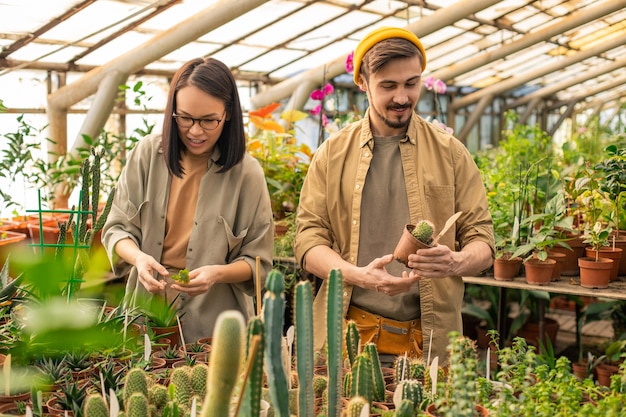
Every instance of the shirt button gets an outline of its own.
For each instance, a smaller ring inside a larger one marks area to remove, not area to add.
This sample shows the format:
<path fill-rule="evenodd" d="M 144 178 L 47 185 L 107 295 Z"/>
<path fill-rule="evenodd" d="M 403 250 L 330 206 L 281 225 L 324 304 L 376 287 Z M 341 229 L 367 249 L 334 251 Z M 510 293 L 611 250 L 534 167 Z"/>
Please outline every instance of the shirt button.
<path fill-rule="evenodd" d="M 355 188 L 358 190 L 360 188 L 360 184 L 356 184 Z"/>
<path fill-rule="evenodd" d="M 364 155 L 365 157 L 369 157 L 369 153 L 366 152 Z"/>
<path fill-rule="evenodd" d="M 353 261 L 354 263 L 355 258 L 353 257 L 350 258 L 352 263 Z"/>
<path fill-rule="evenodd" d="M 348 295 L 347 291 L 346 293 L 345 291 L 343 294 L 344 297 L 347 297 Z"/>
<path fill-rule="evenodd" d="M 162 242 L 157 242 L 157 245 L 161 246 L 162 244 Z"/>
<path fill-rule="evenodd" d="M 355 220 L 354 219 L 352 223 L 355 225 L 357 224 L 357 221 Z"/>

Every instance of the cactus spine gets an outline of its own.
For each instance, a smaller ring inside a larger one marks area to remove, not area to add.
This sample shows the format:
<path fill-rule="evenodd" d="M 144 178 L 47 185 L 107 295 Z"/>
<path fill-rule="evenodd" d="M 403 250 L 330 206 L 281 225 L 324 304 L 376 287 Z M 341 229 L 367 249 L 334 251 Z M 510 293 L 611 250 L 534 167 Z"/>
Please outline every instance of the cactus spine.
<path fill-rule="evenodd" d="M 395 371 L 394 377 L 394 381 L 397 385 L 402 381 L 410 378 L 410 361 L 406 355 L 396 357 L 393 367 Z"/>
<path fill-rule="evenodd" d="M 359 417 L 364 414 L 369 416 L 369 411 L 370 405 L 368 401 L 364 398 L 359 396 L 351 397 L 346 407 L 346 411 L 345 416 L 348 417 Z"/>
<path fill-rule="evenodd" d="M 169 399 L 167 389 L 164 385 L 160 384 L 154 384 L 149 388 L 148 392 L 148 396 L 149 404 L 155 406 L 159 410 L 163 409 L 167 403 Z"/>
<path fill-rule="evenodd" d="M 265 356 L 265 363 L 269 384 L 270 394 L 276 417 L 289 417 L 289 398 L 287 378 L 282 359 L 282 348 L 285 302 L 284 292 L 285 288 L 284 278 L 281 272 L 273 269 L 268 275 L 266 282 L 266 287 L 267 291 L 264 298 L 264 308 L 263 310 L 266 333 Z"/>
<path fill-rule="evenodd" d="M 145 417 L 149 415 L 148 410 L 148 401 L 146 396 L 138 392 L 131 394 L 127 402 L 125 410 L 126 412 L 126 417 Z"/>
<path fill-rule="evenodd" d="M 85 404 L 84 413 L 85 417 L 109 417 L 109 412 L 108 407 L 104 400 L 102 394 L 89 394 L 85 400 Z"/>
<path fill-rule="evenodd" d="M 200 415 L 204 417 L 221 416 L 228 416 L 232 393 L 240 374 L 240 370 L 243 360 L 244 319 L 241 312 L 234 310 L 228 310 L 221 313 L 217 318 L 213 336 L 211 358 L 207 380 L 207 394 Z"/>
<path fill-rule="evenodd" d="M 410 378 L 413 379 L 421 380 L 423 381 L 425 374 L 425 364 L 422 358 L 416 358 L 411 360 L 410 365 Z"/>
<path fill-rule="evenodd" d="M 343 277 L 340 269 L 332 269 L 329 274 L 327 288 L 328 292 L 327 297 L 327 333 L 328 355 L 328 374 L 329 378 L 328 391 L 328 417 L 338 417 L 341 406 L 341 397 L 342 393 L 341 389 L 342 381 L 340 376 L 342 357 L 343 317 Z"/>
<path fill-rule="evenodd" d="M 356 324 L 353 320 L 349 320 L 346 324 L 346 334 L 345 338 L 346 344 L 346 350 L 348 355 L 349 363 L 349 367 L 352 367 L 354 363 L 356 357 L 359 353 L 360 335 Z"/>
<path fill-rule="evenodd" d="M 126 376 L 125 381 L 123 393 L 123 401 L 125 402 L 135 393 L 140 393 L 147 397 L 148 393 L 147 380 L 147 376 L 144 370 L 138 367 L 134 367 L 129 370 Z"/>
<path fill-rule="evenodd" d="M 175 391 L 174 400 L 178 403 L 182 410 L 189 410 L 193 393 L 191 378 L 191 368 L 188 366 L 184 366 L 173 369 L 170 378 L 170 384 L 175 386 Z"/>
<path fill-rule="evenodd" d="M 385 393 L 385 384 L 383 372 L 378 353 L 376 344 L 369 342 L 365 344 L 364 349 L 365 354 L 367 355 L 371 363 L 372 369 L 372 378 L 373 384 L 372 388 L 373 400 L 381 402 L 384 401 Z"/>
<path fill-rule="evenodd" d="M 265 328 L 262 320 L 258 315 L 250 319 L 247 328 L 247 356 L 246 360 L 251 367 L 248 381 L 245 387 L 244 397 L 242 401 L 241 410 L 240 414 L 252 417 L 258 417 L 260 413 L 260 407 L 263 379 L 263 366 L 265 343 Z M 252 352 L 253 340 L 258 340 L 255 352 Z"/>
<path fill-rule="evenodd" d="M 368 356 L 362 353 L 356 357 L 354 365 L 351 370 L 352 376 L 351 392 L 349 396 L 360 396 L 364 398 L 371 404 L 373 396 L 373 388 L 372 365 Z"/>
<path fill-rule="evenodd" d="M 413 236 L 418 240 L 423 243 L 428 245 L 433 241 L 434 225 L 430 221 L 424 220 L 420 220 L 422 221 L 418 222 L 412 231 Z"/>
<path fill-rule="evenodd" d="M 295 329 L 296 335 L 295 339 L 296 345 L 296 363 L 298 375 L 299 388 L 298 397 L 298 409 L 300 415 L 310 416 L 314 415 L 313 364 L 313 314 L 312 307 L 313 301 L 311 283 L 308 281 L 300 281 L 295 287 L 295 316 L 296 324 Z"/>
<path fill-rule="evenodd" d="M 403 381 L 398 385 L 396 389 L 400 390 L 401 394 L 400 400 L 407 400 L 411 401 L 414 410 L 418 410 L 421 409 L 424 398 L 423 391 L 423 387 L 422 383 L 417 380 L 413 379 L 408 379 Z M 397 408 L 401 404 L 396 404 Z"/>
<path fill-rule="evenodd" d="M 398 407 L 397 406 L 394 415 L 394 417 L 413 417 L 417 414 L 415 414 L 415 410 L 413 404 L 410 400 L 406 399 L 403 399 Z"/>

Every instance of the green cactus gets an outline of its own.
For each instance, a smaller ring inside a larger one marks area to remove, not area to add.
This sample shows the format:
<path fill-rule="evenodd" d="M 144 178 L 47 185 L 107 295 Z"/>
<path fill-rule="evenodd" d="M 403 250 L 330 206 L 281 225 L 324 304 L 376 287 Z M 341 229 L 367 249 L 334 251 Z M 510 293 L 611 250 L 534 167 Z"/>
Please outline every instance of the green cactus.
<path fill-rule="evenodd" d="M 340 376 L 342 357 L 343 319 L 343 277 L 340 269 L 332 269 L 329 274 L 327 282 L 327 325 L 328 365 L 328 376 L 329 380 L 328 389 L 328 417 L 337 417 L 341 408 L 342 386 L 342 380 Z"/>
<path fill-rule="evenodd" d="M 425 368 L 425 364 L 422 358 L 415 358 L 410 361 L 410 379 L 415 379 L 423 381 L 426 369 Z"/>
<path fill-rule="evenodd" d="M 148 396 L 149 404 L 155 406 L 158 410 L 162 410 L 169 398 L 168 399 L 167 387 L 161 384 L 153 384 L 148 391 Z"/>
<path fill-rule="evenodd" d="M 366 399 L 371 406 L 371 404 L 373 397 L 373 386 L 372 365 L 369 356 L 364 353 L 360 353 L 355 359 L 354 365 L 351 370 L 352 376 L 352 381 L 350 395 L 351 397 L 356 396 L 360 396 Z"/>
<path fill-rule="evenodd" d="M 170 376 L 170 385 L 174 385 L 175 389 L 174 400 L 183 410 L 188 410 L 190 406 L 193 393 L 191 378 L 191 367 L 185 365 L 177 368 L 174 368 Z"/>
<path fill-rule="evenodd" d="M 413 404 L 412 401 L 411 401 L 407 399 L 403 399 L 398 407 L 396 407 L 394 417 L 413 417 L 417 414 L 415 414 L 415 409 Z"/>
<path fill-rule="evenodd" d="M 359 354 L 360 340 L 360 335 L 356 324 L 353 320 L 349 320 L 346 324 L 345 340 L 346 344 L 346 349 L 349 361 L 349 367 L 353 366 L 355 358 Z"/>
<path fill-rule="evenodd" d="M 410 378 L 410 359 L 406 355 L 396 356 L 393 367 L 395 372 L 394 375 L 394 381 L 397 385 L 402 381 Z"/>
<path fill-rule="evenodd" d="M 312 383 L 315 397 L 320 397 L 327 388 L 328 384 L 328 380 L 326 376 L 316 375 L 318 376 L 314 376 Z"/>
<path fill-rule="evenodd" d="M 211 358 L 207 380 L 207 394 L 200 415 L 203 417 L 228 416 L 232 393 L 238 380 L 243 359 L 244 321 L 242 313 L 236 310 L 226 310 L 219 315 L 216 321 L 212 343 Z"/>
<path fill-rule="evenodd" d="M 266 293 L 264 299 L 264 322 L 266 330 L 265 359 L 264 359 L 268 380 L 273 381 L 270 385 L 270 397 L 277 417 L 289 417 L 289 392 L 287 379 L 282 357 L 282 349 L 285 303 L 285 298 L 284 294 L 285 286 L 284 278 L 282 273 L 276 270 L 272 270 L 268 275 L 266 282 Z"/>
<path fill-rule="evenodd" d="M 307 280 L 298 282 L 295 287 L 295 321 L 296 362 L 298 377 L 299 388 L 298 397 L 298 409 L 300 415 L 312 416 L 314 414 L 313 361 L 313 312 L 312 308 L 313 300 L 311 282 Z"/>
<path fill-rule="evenodd" d="M 348 402 L 346 408 L 345 417 L 360 417 L 364 409 L 367 408 L 367 415 L 369 415 L 370 404 L 367 399 L 360 396 L 352 396 Z"/>
<path fill-rule="evenodd" d="M 445 391 L 444 396 L 437 399 L 436 403 L 438 412 L 445 417 L 470 417 L 475 415 L 475 409 L 478 399 L 478 391 L 476 385 L 476 381 L 478 378 L 478 363 L 476 351 L 476 346 L 474 341 L 456 332 L 450 332 L 449 337 L 450 342 L 448 346 L 449 358 L 449 369 L 445 386 Z"/>
<path fill-rule="evenodd" d="M 414 237 L 421 242 L 427 245 L 430 245 L 433 239 L 434 225 L 430 221 L 426 220 L 422 220 L 416 224 L 414 228 L 411 232 Z"/>
<path fill-rule="evenodd" d="M 135 367 L 130 369 L 126 375 L 123 392 L 123 396 L 122 397 L 125 404 L 131 396 L 135 393 L 139 393 L 147 397 L 148 393 L 148 377 L 146 373 L 142 368 Z"/>
<path fill-rule="evenodd" d="M 208 366 L 204 363 L 196 363 L 191 370 L 191 383 L 193 394 L 199 398 L 201 402 L 204 400 L 206 393 L 206 387 L 208 372 Z"/>
<path fill-rule="evenodd" d="M 372 380 L 373 384 L 372 388 L 373 400 L 381 402 L 384 401 L 385 395 L 385 381 L 376 344 L 371 342 L 367 342 L 364 347 L 364 352 L 368 357 L 370 361 L 372 369 Z"/>
<path fill-rule="evenodd" d="M 94 393 L 95 394 L 89 394 L 85 400 L 84 413 L 84 417 L 109 417 L 109 412 L 108 407 L 102 395 Z"/>
<path fill-rule="evenodd" d="M 148 401 L 146 396 L 138 392 L 135 392 L 128 398 L 125 409 L 126 415 L 128 417 L 145 417 L 149 415 L 148 410 Z"/>
<path fill-rule="evenodd" d="M 254 316 L 249 320 L 247 328 L 247 338 L 246 361 L 251 364 L 250 375 L 245 387 L 244 397 L 243 397 L 240 411 L 240 415 L 254 417 L 258 417 L 260 413 L 260 405 L 263 383 L 263 367 L 265 343 L 265 328 L 262 319 L 258 316 Z M 253 357 L 250 357 L 253 340 L 258 340 L 256 352 Z"/>
<path fill-rule="evenodd" d="M 396 390 L 400 390 L 401 394 L 400 399 L 403 400 L 410 400 L 412 404 L 415 411 L 420 410 L 422 406 L 424 400 L 423 387 L 422 383 L 415 379 L 408 379 L 403 381 L 397 386 Z M 396 408 L 400 406 L 400 404 L 396 404 Z"/>
<path fill-rule="evenodd" d="M 350 371 L 346 372 L 343 378 L 343 392 L 347 394 L 351 392 L 352 388 L 352 374 Z"/>

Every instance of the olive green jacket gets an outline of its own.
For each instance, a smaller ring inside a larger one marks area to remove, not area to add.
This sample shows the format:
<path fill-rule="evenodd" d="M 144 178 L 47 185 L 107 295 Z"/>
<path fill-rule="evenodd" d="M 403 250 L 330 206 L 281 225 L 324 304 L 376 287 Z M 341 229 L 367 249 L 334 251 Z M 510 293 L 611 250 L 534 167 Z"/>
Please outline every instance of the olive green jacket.
<path fill-rule="evenodd" d="M 237 284 L 216 284 L 206 293 L 191 297 L 181 292 L 182 323 L 185 339 L 192 342 L 202 337 L 211 337 L 216 316 L 225 309 L 235 309 L 241 311 L 246 319 L 254 314 L 253 301 L 256 280 L 261 279 L 261 285 L 272 266 L 273 235 L 274 229 L 269 194 L 262 169 L 257 161 L 247 153 L 242 161 L 225 173 L 216 173 L 222 167 L 215 163 L 218 157 L 216 150 L 209 161 L 208 168 L 200 183 L 197 207 L 187 250 L 186 267 L 190 270 L 207 265 L 222 265 L 242 260 L 248 263 L 252 271 L 253 280 Z M 113 206 L 103 229 L 102 239 L 115 273 L 118 277 L 127 277 L 126 292 L 127 302 L 132 304 L 139 294 L 149 296 L 138 280 L 136 269 L 115 255 L 114 248 L 118 241 L 125 238 L 133 239 L 142 251 L 160 260 L 162 252 L 171 179 L 160 147 L 161 135 L 151 135 L 142 139 L 130 155 L 117 185 Z M 261 276 L 256 276 L 256 256 L 260 256 Z"/>
<path fill-rule="evenodd" d="M 493 226 L 480 173 L 471 155 L 465 146 L 454 137 L 414 114 L 407 131 L 409 140 L 399 142 L 408 200 L 411 224 L 423 219 L 430 219 L 439 231 L 450 216 L 459 211 L 464 212 L 454 227 L 438 242 L 458 250 L 473 241 L 485 241 L 494 250 Z M 317 245 L 332 247 L 345 260 L 355 265 L 358 258 L 359 236 L 359 216 L 363 186 L 372 158 L 373 142 L 368 111 L 363 119 L 350 125 L 328 138 L 315 153 L 301 192 L 294 249 L 296 258 L 305 270 L 304 257 L 308 250 Z M 462 277 L 452 276 L 441 279 L 424 279 L 420 281 L 421 318 L 425 352 L 431 351 L 431 357 L 439 356 L 440 363 L 446 363 L 447 333 L 453 330 L 462 331 L 461 309 L 464 292 Z M 315 349 L 322 349 L 326 334 L 326 280 L 314 300 L 315 328 Z M 343 291 L 344 317 L 350 302 L 353 287 L 346 285 Z M 429 341 L 432 330 L 432 347 Z"/>

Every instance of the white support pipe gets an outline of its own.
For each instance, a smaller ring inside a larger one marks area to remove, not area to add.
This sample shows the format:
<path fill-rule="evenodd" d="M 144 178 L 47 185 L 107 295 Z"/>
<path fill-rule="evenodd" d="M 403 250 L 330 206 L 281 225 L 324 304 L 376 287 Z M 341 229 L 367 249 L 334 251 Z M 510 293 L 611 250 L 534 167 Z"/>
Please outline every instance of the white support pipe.
<path fill-rule="evenodd" d="M 251 104 L 253 108 L 259 108 L 271 103 L 276 102 L 291 95 L 301 84 L 314 85 L 320 85 L 324 80 L 328 80 L 346 72 L 344 67 L 348 55 L 347 53 L 325 64 L 306 71 L 281 82 L 258 94 L 251 98 Z M 498 0 L 462 0 L 451 6 L 439 9 L 432 14 L 406 27 L 419 37 L 427 35 L 465 18 L 469 15 L 482 10 L 499 2 Z M 304 102 L 296 103 L 295 101 L 289 104 L 291 108 L 301 108 Z M 304 94 L 299 94 L 301 101 Z"/>
<path fill-rule="evenodd" d="M 529 81 L 557 71 L 571 65 L 582 61 L 588 58 L 599 55 L 608 50 L 624 45 L 626 41 L 625 37 L 615 36 L 611 39 L 608 39 L 594 47 L 584 50 L 573 55 L 564 57 L 548 65 L 540 65 L 534 70 L 529 71 L 521 75 L 510 78 L 477 91 L 450 103 L 449 108 L 456 110 L 477 102 L 483 97 L 489 95 L 497 95 L 522 85 Z"/>
<path fill-rule="evenodd" d="M 249 11 L 267 2 L 267 0 L 221 0 L 167 30 L 159 34 L 146 43 L 127 52 L 106 64 L 87 73 L 73 83 L 65 86 L 48 96 L 48 108 L 49 114 L 61 115 L 74 104 L 93 94 L 98 88 L 103 79 L 111 72 L 116 72 L 126 77 L 158 59 L 228 22 Z M 51 117 L 49 121 L 52 139 L 57 141 L 62 134 L 59 124 L 63 123 L 55 117 Z M 91 128 L 99 131 L 103 126 L 98 126 Z M 80 135 L 77 141 L 79 146 L 81 140 Z M 64 135 L 67 144 L 67 131 Z"/>
<path fill-rule="evenodd" d="M 586 72 L 576 77 L 566 79 L 535 91 L 520 98 L 507 106 L 513 108 L 527 103 L 537 98 L 545 98 L 555 93 L 566 89 L 572 86 L 580 84 L 590 79 L 593 79 L 609 72 L 626 67 L 626 57 L 590 71 Z"/>
<path fill-rule="evenodd" d="M 528 33 L 519 39 L 503 45 L 500 47 L 480 54 L 475 57 L 442 68 L 432 73 L 431 75 L 444 81 L 450 80 L 459 75 L 464 74 L 502 58 L 554 37 L 606 15 L 622 9 L 626 6 L 626 0 L 615 0 L 613 1 L 606 1 L 599 5 L 594 7 L 588 7 L 560 20 L 556 23 L 534 32 Z"/>

